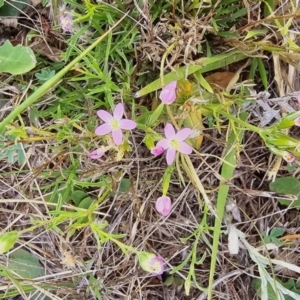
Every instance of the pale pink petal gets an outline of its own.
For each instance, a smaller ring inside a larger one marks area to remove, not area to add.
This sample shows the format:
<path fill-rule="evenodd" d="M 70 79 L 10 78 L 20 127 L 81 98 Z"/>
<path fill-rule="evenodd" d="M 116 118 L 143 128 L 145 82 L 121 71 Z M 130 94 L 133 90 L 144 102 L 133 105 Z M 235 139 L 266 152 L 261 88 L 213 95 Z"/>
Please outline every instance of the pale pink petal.
<path fill-rule="evenodd" d="M 104 124 L 103 124 L 96 128 L 95 133 L 95 134 L 100 136 L 105 135 L 111 132 L 112 130 L 111 126 L 109 125 L 111 124 L 106 123 Z"/>
<path fill-rule="evenodd" d="M 170 104 L 174 102 L 176 99 L 176 91 L 177 81 L 172 81 L 172 82 L 168 84 L 164 87 L 163 87 L 161 92 L 160 94 L 160 98 L 162 102 L 162 103 L 166 104 Z"/>
<path fill-rule="evenodd" d="M 157 156 L 161 155 L 164 151 L 165 149 L 163 147 L 159 147 L 157 146 L 151 149 L 151 153 L 155 156 Z"/>
<path fill-rule="evenodd" d="M 113 130 L 112 133 L 113 140 L 114 142 L 117 146 L 121 144 L 123 139 L 123 134 L 121 130 L 122 129 L 115 129 L 117 130 Z"/>
<path fill-rule="evenodd" d="M 114 119 L 118 121 L 122 119 L 124 112 L 124 105 L 122 103 L 118 103 L 120 104 L 117 104 L 113 112 L 113 115 Z"/>
<path fill-rule="evenodd" d="M 191 154 L 193 150 L 191 146 L 184 142 L 180 142 L 180 148 L 177 150 L 181 153 L 186 154 Z"/>
<path fill-rule="evenodd" d="M 101 157 L 105 154 L 105 151 L 103 149 L 99 148 L 100 149 L 97 149 L 93 151 L 88 154 L 88 157 L 92 159 L 97 159 Z"/>
<path fill-rule="evenodd" d="M 136 128 L 137 124 L 137 123 L 131 120 L 127 119 L 123 119 L 119 121 L 119 127 L 122 129 L 128 130 L 132 130 L 132 129 Z"/>
<path fill-rule="evenodd" d="M 181 142 L 188 138 L 192 131 L 190 128 L 186 128 L 182 129 L 176 133 L 176 138 L 175 136 L 176 140 L 178 140 L 180 142 Z"/>
<path fill-rule="evenodd" d="M 175 137 L 175 130 L 172 124 L 171 123 L 167 123 L 164 129 L 166 139 L 171 140 Z"/>
<path fill-rule="evenodd" d="M 283 151 L 282 155 L 283 159 L 289 163 L 291 163 L 296 159 L 295 155 L 294 155 L 291 153 L 287 151 Z"/>
<path fill-rule="evenodd" d="M 163 274 L 164 270 L 164 261 L 160 256 L 156 256 L 150 260 L 150 265 L 152 269 L 152 274 L 155 275 L 159 275 Z"/>
<path fill-rule="evenodd" d="M 296 97 L 299 104 L 300 104 L 300 95 L 299 95 Z"/>
<path fill-rule="evenodd" d="M 176 151 L 174 148 L 170 147 L 171 148 L 168 148 L 166 155 L 166 160 L 168 165 L 172 165 L 173 161 L 174 162 Z"/>
<path fill-rule="evenodd" d="M 171 199 L 169 197 L 165 196 L 162 196 L 158 198 L 155 205 L 157 211 L 164 216 L 166 216 L 170 213 L 172 206 Z"/>
<path fill-rule="evenodd" d="M 294 122 L 296 126 L 300 126 L 300 117 L 297 117 L 294 121 Z"/>
<path fill-rule="evenodd" d="M 105 122 L 110 122 L 113 118 L 113 116 L 111 114 L 104 110 L 99 110 L 98 109 L 97 114 L 99 117 L 101 119 Z"/>
<path fill-rule="evenodd" d="M 156 144 L 156 148 L 163 148 L 165 150 L 169 148 L 169 140 L 165 139 L 164 139 L 162 140 L 161 140 Z"/>

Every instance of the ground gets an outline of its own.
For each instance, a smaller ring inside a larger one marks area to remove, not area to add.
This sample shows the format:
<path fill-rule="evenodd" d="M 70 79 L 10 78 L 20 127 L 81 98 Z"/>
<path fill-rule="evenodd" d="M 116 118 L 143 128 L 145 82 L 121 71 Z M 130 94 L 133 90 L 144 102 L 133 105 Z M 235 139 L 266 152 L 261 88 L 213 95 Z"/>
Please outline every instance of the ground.
<path fill-rule="evenodd" d="M 0 74 L 1 78 L 0 91 L 0 188 L 0 299 L 129 299 L 189 299 L 193 300 L 216 299 L 300 299 L 298 256 L 300 189 L 299 173 L 300 101 L 298 63 L 300 53 L 298 31 L 300 14 L 297 1 L 157 1 L 29 1 L 0 1 Z M 168 131 L 170 124 L 176 132 L 188 127 L 188 135 L 181 139 Z M 160 197 L 172 203 L 171 208 L 164 201 L 161 209 L 157 202 Z M 122 116 L 117 116 L 116 109 L 121 102 L 124 109 Z M 116 138 L 118 127 L 122 127 L 122 142 Z M 177 150 L 173 162 L 169 162 L 171 149 Z M 157 147 L 163 139 L 167 145 L 164 149 Z M 184 152 L 182 147 L 192 147 L 191 153 Z"/>

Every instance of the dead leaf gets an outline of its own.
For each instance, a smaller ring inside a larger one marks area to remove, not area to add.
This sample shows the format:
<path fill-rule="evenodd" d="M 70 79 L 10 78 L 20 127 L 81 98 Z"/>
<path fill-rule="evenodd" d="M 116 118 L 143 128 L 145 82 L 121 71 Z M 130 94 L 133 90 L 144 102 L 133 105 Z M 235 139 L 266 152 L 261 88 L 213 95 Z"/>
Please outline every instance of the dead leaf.
<path fill-rule="evenodd" d="M 41 40 L 39 40 L 30 45 L 31 49 L 36 53 L 38 53 L 46 57 L 50 60 L 54 62 L 59 62 L 61 58 L 62 51 L 59 49 L 52 46 L 50 46 L 43 41 Z"/>
<path fill-rule="evenodd" d="M 226 89 L 226 88 L 233 77 L 234 77 L 235 73 L 231 72 L 216 72 L 205 77 L 206 81 L 214 88 L 219 88 Z"/>

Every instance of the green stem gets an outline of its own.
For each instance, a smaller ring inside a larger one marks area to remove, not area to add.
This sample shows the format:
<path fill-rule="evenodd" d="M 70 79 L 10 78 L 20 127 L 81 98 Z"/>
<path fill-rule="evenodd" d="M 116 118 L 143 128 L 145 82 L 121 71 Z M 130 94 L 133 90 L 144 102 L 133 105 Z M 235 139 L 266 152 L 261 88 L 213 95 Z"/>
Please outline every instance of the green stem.
<path fill-rule="evenodd" d="M 0 124 L 0 131 L 1 133 L 6 126 L 19 115 L 27 108 L 34 103 L 48 91 L 70 70 L 85 56 L 94 48 L 114 29 L 127 15 L 126 13 L 120 20 L 116 23 L 106 32 L 96 40 L 96 41 L 80 54 L 72 61 L 65 67 L 53 77 L 46 82 L 37 90 L 31 95 L 22 103 L 13 110 Z"/>
<path fill-rule="evenodd" d="M 228 119 L 233 121 L 241 125 L 247 129 L 248 129 L 261 135 L 263 130 L 244 121 L 239 119 L 224 111 L 220 109 L 216 109 L 217 112 L 228 118 Z"/>

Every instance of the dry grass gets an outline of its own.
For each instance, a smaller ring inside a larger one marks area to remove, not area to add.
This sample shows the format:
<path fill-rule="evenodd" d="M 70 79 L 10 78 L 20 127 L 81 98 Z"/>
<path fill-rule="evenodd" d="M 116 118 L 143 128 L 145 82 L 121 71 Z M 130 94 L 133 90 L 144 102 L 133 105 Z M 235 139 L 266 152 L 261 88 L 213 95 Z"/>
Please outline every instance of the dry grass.
<path fill-rule="evenodd" d="M 96 211 L 96 222 L 108 221 L 106 232 L 124 234 L 122 242 L 139 250 L 156 253 L 166 260 L 166 271 L 162 277 L 154 277 L 141 270 L 134 255 L 125 256 L 115 243 L 108 241 L 98 249 L 96 239 L 89 227 L 77 230 L 71 235 L 68 220 L 54 228 L 40 227 L 22 235 L 16 246 L 9 254 L 20 248 L 26 249 L 39 259 L 45 270 L 45 276 L 34 280 L 37 286 L 42 282 L 54 286 L 45 294 L 52 299 L 96 299 L 95 290 L 99 290 L 103 299 L 112 300 L 119 299 L 138 300 L 143 299 L 206 300 L 206 294 L 193 286 L 190 295 L 185 295 L 183 283 L 189 270 L 189 263 L 175 275 L 179 283 L 168 286 L 164 284 L 169 272 L 186 258 L 194 245 L 194 237 L 185 242 L 181 241 L 196 231 L 203 216 L 203 202 L 199 192 L 185 175 L 183 184 L 177 171 L 173 173 L 168 195 L 173 199 L 172 213 L 167 217 L 160 217 L 155 210 L 155 201 L 161 194 L 161 184 L 166 165 L 164 157 L 153 158 L 142 142 L 143 133 L 138 131 L 132 134 L 132 152 L 116 163 L 113 153 L 109 153 L 98 161 L 87 160 L 87 143 L 82 142 L 86 137 L 85 133 L 73 127 L 74 139 L 58 139 L 58 127 L 54 128 L 55 135 L 51 136 L 51 126 L 57 126 L 57 120 L 48 117 L 26 127 L 27 136 L 22 150 L 26 157 L 25 164 L 9 163 L 5 157 L 0 162 L 0 227 L 3 232 L 14 230 L 23 231 L 34 225 L 32 218 L 41 221 L 51 220 L 50 210 L 60 209 L 59 203 L 48 203 L 53 192 L 58 193 L 54 184 L 58 177 L 67 185 L 69 171 L 76 160 L 76 180 L 95 182 L 104 175 L 112 180 L 114 194 L 104 200 Z M 299 211 L 281 206 L 274 197 L 261 196 L 260 192 L 269 191 L 268 175 L 276 159 L 256 133 L 247 132 L 244 137 L 237 167 L 231 181 L 228 199 L 240 212 L 240 221 L 232 212 L 227 212 L 225 218 L 236 225 L 246 236 L 249 243 L 254 247 L 261 246 L 261 233 L 275 227 L 283 227 L 288 234 L 298 233 L 300 224 Z M 168 55 L 164 72 L 173 70 L 174 65 L 186 64 L 206 54 L 195 51 L 198 45 L 204 45 L 203 35 L 207 35 L 214 54 L 233 47 L 238 48 L 251 56 L 255 48 L 261 47 L 261 55 L 266 55 L 262 46 L 244 42 L 240 39 L 213 37 L 214 31 L 211 25 L 211 19 L 217 11 L 212 9 L 209 14 L 192 19 L 188 13 L 186 18 L 172 17 L 159 19 L 153 24 L 149 21 L 139 28 L 142 37 L 136 48 L 137 73 L 150 66 L 159 69 L 162 56 L 174 41 L 179 42 Z M 220 242 L 215 274 L 214 299 L 259 299 L 251 283 L 252 279 L 258 276 L 257 268 L 246 249 L 242 247 L 237 255 L 230 255 L 228 249 L 228 239 L 226 234 L 222 234 Z M 220 179 L 221 160 L 226 142 L 225 136 L 227 121 L 223 122 L 221 134 L 214 128 L 209 128 L 205 119 L 204 141 L 201 147 L 201 155 L 191 155 L 191 160 L 211 202 L 215 205 Z M 269 91 L 275 97 L 281 97 L 295 90 L 298 73 L 291 65 L 281 59 L 274 65 L 272 57 L 265 62 L 269 65 Z M 260 7 L 255 3 L 243 1 L 248 10 L 248 16 L 239 20 L 232 30 L 245 35 L 244 29 L 267 23 L 271 31 L 259 41 L 274 42 L 283 50 L 283 37 L 278 37 L 277 28 L 267 19 L 261 19 Z M 195 249 L 199 260 L 205 253 L 204 261 L 195 270 L 197 283 L 202 287 L 208 287 L 214 215 L 208 217 L 209 230 L 202 235 Z M 298 265 L 298 242 L 265 253 L 265 255 Z M 285 279 L 290 278 L 297 280 L 298 274 L 289 270 L 274 268 L 275 275 Z M 99 199 L 105 188 L 91 185 L 85 189 L 93 199 Z M 53 93 L 37 106 L 38 111 L 49 108 L 56 99 Z M 16 104 L 15 96 L 10 94 L 5 97 L 11 100 L 1 110 L 2 116 Z M 118 191 L 121 178 L 130 178 L 130 188 L 125 192 Z M 11 281 L 3 275 L 0 279 L 0 293 L 5 292 Z M 275 14 L 285 20 L 284 14 L 291 15 L 290 11 L 285 10 L 286 4 L 282 3 Z M 144 5 L 139 21 L 151 16 L 150 6 Z M 295 12 L 294 25 L 290 30 L 298 43 L 298 26 Z M 276 176 L 288 175 L 286 164 L 282 162 Z M 61 206 L 61 211 L 70 211 L 73 203 L 69 200 Z M 259 124 L 259 119 L 251 111 L 249 119 L 253 124 Z M 10 255 L 0 255 L 1 263 L 6 265 Z M 238 63 L 229 66 L 228 71 L 235 71 L 242 65 Z M 50 135 L 32 132 L 33 125 Z M 146 97 L 139 101 L 149 107 L 151 99 Z M 30 125 L 27 111 L 21 118 Z M 86 115 L 92 116 L 92 109 L 87 109 Z M 62 283 L 68 283 L 69 287 L 57 287 Z M 85 128 L 86 120 L 77 123 Z M 299 176 L 299 167 L 294 173 L 295 177 Z M 172 28 L 178 22 L 180 30 Z M 274 110 L 281 108 L 270 103 Z M 19 296 L 11 299 L 18 300 L 24 299 Z M 299 138 L 299 131 L 292 133 Z M 287 103 L 291 104 L 294 100 L 288 99 Z M 80 148 L 73 149 L 77 143 Z M 250 72 L 248 67 L 243 73 Z M 295 110 L 300 108 L 292 104 Z"/>

